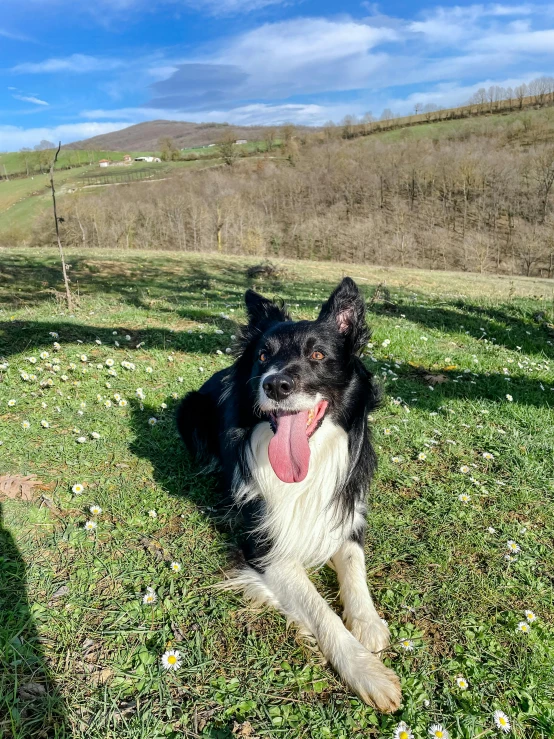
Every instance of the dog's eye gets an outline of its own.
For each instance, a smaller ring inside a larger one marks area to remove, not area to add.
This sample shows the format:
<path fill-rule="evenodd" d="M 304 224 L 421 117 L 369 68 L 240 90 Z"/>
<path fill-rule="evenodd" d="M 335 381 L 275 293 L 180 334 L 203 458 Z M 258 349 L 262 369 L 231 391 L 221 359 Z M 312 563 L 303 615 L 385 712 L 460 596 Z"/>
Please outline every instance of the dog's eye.
<path fill-rule="evenodd" d="M 259 359 L 262 363 L 263 362 L 267 361 L 268 357 L 268 354 L 266 350 L 262 350 L 259 355 Z"/>
<path fill-rule="evenodd" d="M 315 360 L 320 360 L 324 359 L 324 355 L 325 356 L 322 352 L 316 350 L 311 354 L 310 359 Z"/>

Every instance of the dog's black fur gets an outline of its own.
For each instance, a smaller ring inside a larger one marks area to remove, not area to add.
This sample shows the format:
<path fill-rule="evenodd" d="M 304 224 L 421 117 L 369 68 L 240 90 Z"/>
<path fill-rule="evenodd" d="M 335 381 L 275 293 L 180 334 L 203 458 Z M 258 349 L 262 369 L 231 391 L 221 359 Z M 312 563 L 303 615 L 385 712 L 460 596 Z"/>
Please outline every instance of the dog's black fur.
<path fill-rule="evenodd" d="M 245 298 L 249 322 L 241 328 L 234 365 L 214 374 L 199 390 L 188 393 L 178 408 L 177 427 L 188 449 L 203 463 L 218 462 L 223 474 L 223 482 L 228 503 L 233 506 L 233 488 L 237 483 L 237 467 L 241 482 L 248 480 L 251 473 L 246 463 L 245 447 L 255 426 L 269 417 L 257 410 L 258 387 L 255 382 L 263 372 L 263 364 L 258 358 L 263 348 L 270 352 L 272 366 L 294 378 L 296 390 L 320 394 L 329 401 L 328 415 L 348 434 L 350 463 L 348 476 L 336 494 L 343 519 L 353 518 L 356 503 L 365 495 L 376 467 L 376 457 L 370 441 L 366 417 L 378 406 L 380 395 L 378 387 L 358 356 L 371 336 L 366 321 L 364 300 L 354 282 L 346 277 L 323 306 L 317 320 L 293 322 L 286 309 L 251 290 L 246 291 Z M 261 499 L 241 508 L 248 530 L 243 546 L 245 557 L 256 568 L 272 546 L 256 534 L 256 524 L 263 512 Z M 324 351 L 325 359 L 319 363 L 307 358 L 315 346 Z M 351 531 L 352 539 L 363 544 L 363 527 Z M 344 331 L 339 330 L 337 320 L 340 315 L 346 320 Z"/>

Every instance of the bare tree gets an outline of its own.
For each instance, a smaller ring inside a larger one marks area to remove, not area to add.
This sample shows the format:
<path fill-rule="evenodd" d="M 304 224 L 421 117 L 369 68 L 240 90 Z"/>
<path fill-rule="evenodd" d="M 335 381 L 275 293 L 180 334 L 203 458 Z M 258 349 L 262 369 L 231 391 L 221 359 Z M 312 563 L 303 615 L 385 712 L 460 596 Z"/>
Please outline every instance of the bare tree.
<path fill-rule="evenodd" d="M 54 179 L 54 171 L 55 167 L 61 147 L 61 141 L 60 141 L 50 167 L 50 182 L 52 197 L 56 236 L 60 255 L 63 276 L 66 293 L 67 308 L 71 312 L 73 308 L 72 298 L 67 274 L 67 270 L 59 230 L 59 220 L 57 213 Z"/>

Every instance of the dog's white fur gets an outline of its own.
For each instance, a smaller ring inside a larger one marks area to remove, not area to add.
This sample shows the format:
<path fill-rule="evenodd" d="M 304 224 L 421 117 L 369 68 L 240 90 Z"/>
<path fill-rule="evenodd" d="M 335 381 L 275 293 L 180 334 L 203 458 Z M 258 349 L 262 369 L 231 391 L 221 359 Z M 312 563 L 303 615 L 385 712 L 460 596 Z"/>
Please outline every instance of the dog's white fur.
<path fill-rule="evenodd" d="M 363 549 L 349 538 L 350 532 L 361 526 L 365 516 L 365 506 L 355 511 L 355 520 L 343 521 L 335 507 L 335 492 L 343 482 L 348 469 L 348 438 L 344 430 L 325 417 L 320 427 L 310 440 L 311 457 L 307 477 L 300 483 L 284 483 L 277 478 L 269 462 L 268 447 L 273 434 L 268 422 L 261 422 L 254 428 L 247 462 L 253 478 L 249 483 L 238 486 L 233 493 L 239 505 L 256 498 L 263 499 L 265 510 L 259 532 L 271 543 L 269 555 L 260 563 L 263 573 L 248 566 L 232 574 L 226 588 L 242 590 L 247 598 L 259 604 L 265 603 L 275 607 L 306 632 L 314 635 L 323 654 L 362 699 L 383 711 L 395 711 L 401 702 L 399 682 L 393 671 L 385 667 L 375 652 L 383 650 L 389 643 L 389 631 L 377 614 L 367 586 Z M 319 567 L 330 560 L 337 571 L 346 627 L 317 591 L 305 571 L 305 567 Z"/>

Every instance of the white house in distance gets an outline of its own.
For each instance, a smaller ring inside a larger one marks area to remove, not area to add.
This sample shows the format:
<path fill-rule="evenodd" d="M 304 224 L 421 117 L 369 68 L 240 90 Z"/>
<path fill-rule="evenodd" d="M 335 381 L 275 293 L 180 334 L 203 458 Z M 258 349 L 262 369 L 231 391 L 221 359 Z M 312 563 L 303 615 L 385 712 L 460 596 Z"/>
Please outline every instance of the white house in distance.
<path fill-rule="evenodd" d="M 152 163 L 152 162 L 159 163 L 161 162 L 161 159 L 157 157 L 151 156 L 141 156 L 135 158 L 135 161 L 145 162 Z"/>
<path fill-rule="evenodd" d="M 108 167 L 110 163 L 110 161 L 106 159 L 103 159 L 98 162 L 98 163 L 100 167 Z"/>

